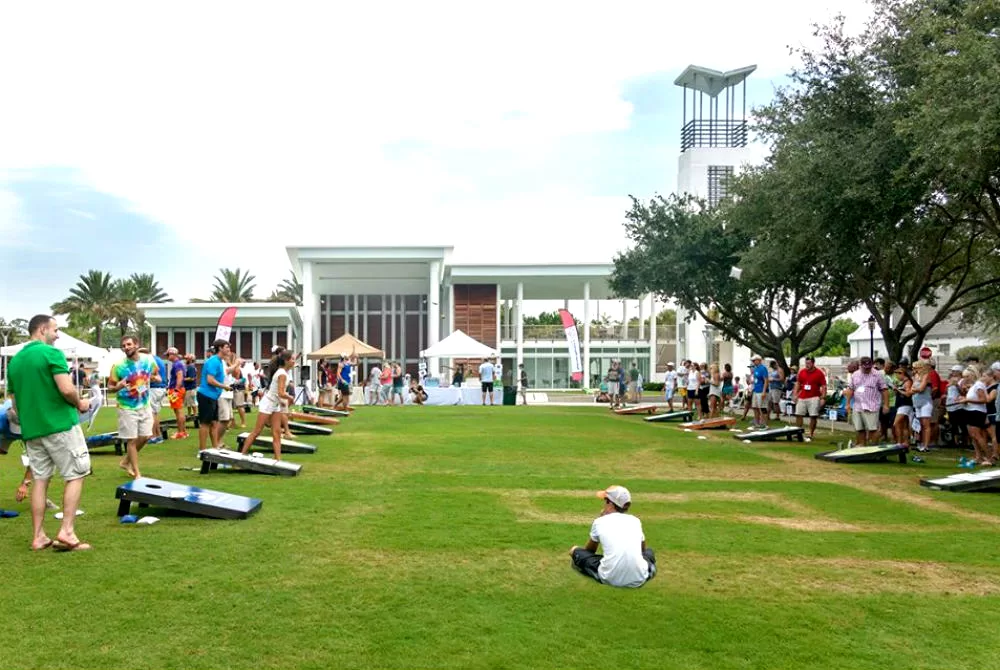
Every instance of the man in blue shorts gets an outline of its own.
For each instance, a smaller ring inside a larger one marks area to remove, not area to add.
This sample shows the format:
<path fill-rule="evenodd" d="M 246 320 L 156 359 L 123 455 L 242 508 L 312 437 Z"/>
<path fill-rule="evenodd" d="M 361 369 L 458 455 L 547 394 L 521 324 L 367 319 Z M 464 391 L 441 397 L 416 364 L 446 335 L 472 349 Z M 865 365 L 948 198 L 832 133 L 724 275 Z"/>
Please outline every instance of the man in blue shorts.
<path fill-rule="evenodd" d="M 754 428 L 766 429 L 767 425 L 766 421 L 763 417 L 767 416 L 768 408 L 768 372 L 767 367 L 763 365 L 761 355 L 754 355 L 752 359 L 752 379 L 753 383 L 752 394 L 752 406 L 754 413 Z"/>

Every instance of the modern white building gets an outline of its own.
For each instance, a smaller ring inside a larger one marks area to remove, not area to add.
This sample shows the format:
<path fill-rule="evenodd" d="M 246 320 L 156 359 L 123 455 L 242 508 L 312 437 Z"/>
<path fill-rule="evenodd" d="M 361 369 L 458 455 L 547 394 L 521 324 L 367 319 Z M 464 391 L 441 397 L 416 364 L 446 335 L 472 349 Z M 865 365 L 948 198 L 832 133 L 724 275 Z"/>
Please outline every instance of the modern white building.
<path fill-rule="evenodd" d="M 683 89 L 683 124 L 681 130 L 681 152 L 678 162 L 677 192 L 691 194 L 704 199 L 714 206 L 728 195 L 728 180 L 740 172 L 752 159 L 748 146 L 748 126 L 746 118 L 746 79 L 757 67 L 752 65 L 725 72 L 698 66 L 690 65 L 676 78 L 674 84 Z M 750 352 L 745 348 L 723 340 L 697 315 L 678 310 L 678 358 L 701 362 L 732 361 L 739 369 L 750 359 Z"/>
<path fill-rule="evenodd" d="M 598 384 L 613 358 L 637 362 L 647 380 L 656 364 L 657 330 L 650 295 L 639 301 L 640 323 L 622 328 L 582 327 L 597 317 L 596 303 L 614 299 L 608 285 L 612 264 L 461 264 L 452 262 L 453 246 L 370 247 L 356 246 L 299 246 L 286 249 L 295 275 L 303 287 L 302 324 L 302 349 L 310 352 L 348 332 L 385 351 L 389 359 L 400 361 L 410 373 L 416 373 L 422 351 L 457 329 L 500 351 L 505 372 L 511 374 L 523 362 L 532 387 L 543 389 L 589 387 Z M 583 303 L 582 312 L 573 315 L 580 322 L 584 377 L 583 383 L 572 382 L 568 344 L 562 326 L 524 326 L 525 302 Z M 431 375 L 450 376 L 449 370 L 459 361 L 429 359 L 426 366 Z"/>
<path fill-rule="evenodd" d="M 988 337 L 986 333 L 971 330 L 961 324 L 960 319 L 946 318 L 940 323 L 931 328 L 922 344 L 930 349 L 934 358 L 945 365 L 957 362 L 957 353 L 961 348 L 980 346 L 988 344 Z M 851 359 L 866 356 L 873 352 L 875 358 L 887 356 L 887 348 L 880 329 L 875 324 L 870 330 L 867 322 L 862 322 L 858 328 L 848 336 Z M 920 307 L 917 312 L 919 319 Z"/>

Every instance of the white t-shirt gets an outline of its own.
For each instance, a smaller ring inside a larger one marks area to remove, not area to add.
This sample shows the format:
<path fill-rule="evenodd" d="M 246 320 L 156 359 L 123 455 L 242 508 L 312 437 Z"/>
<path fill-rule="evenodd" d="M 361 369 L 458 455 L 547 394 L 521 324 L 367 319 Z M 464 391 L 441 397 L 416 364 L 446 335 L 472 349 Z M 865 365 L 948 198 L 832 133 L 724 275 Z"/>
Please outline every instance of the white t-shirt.
<path fill-rule="evenodd" d="M 696 368 L 693 368 L 688 372 L 687 387 L 688 390 L 697 390 L 700 384 L 701 379 L 701 375 L 700 370 Z"/>
<path fill-rule="evenodd" d="M 281 367 L 272 377 L 265 397 L 275 406 L 280 406 L 280 399 L 278 393 L 279 389 L 284 388 L 283 384 L 287 387 L 288 371 Z"/>
<path fill-rule="evenodd" d="M 644 538 L 641 522 L 636 516 L 614 512 L 599 517 L 593 522 L 590 533 L 590 539 L 600 544 L 604 555 L 597 570 L 602 582 L 613 586 L 626 587 L 640 587 L 647 581 L 649 574 L 649 566 L 642 554 L 642 545 Z"/>
<path fill-rule="evenodd" d="M 370 375 L 371 386 L 375 387 L 379 387 L 380 385 L 381 368 L 377 365 L 372 367 Z"/>
<path fill-rule="evenodd" d="M 667 371 L 665 381 L 665 386 L 671 388 L 676 388 L 677 382 L 677 371 Z"/>
<path fill-rule="evenodd" d="M 488 361 L 483 363 L 479 367 L 479 374 L 481 382 L 494 382 L 495 367 Z"/>
<path fill-rule="evenodd" d="M 686 388 L 688 372 L 687 368 L 685 366 L 681 366 L 677 368 L 677 376 L 678 384 Z"/>
<path fill-rule="evenodd" d="M 986 398 L 988 394 L 986 385 L 981 381 L 977 380 L 970 389 L 966 396 L 967 398 L 978 397 Z M 966 410 L 975 411 L 986 413 L 987 411 L 986 402 L 977 403 L 969 401 L 966 405 Z"/>

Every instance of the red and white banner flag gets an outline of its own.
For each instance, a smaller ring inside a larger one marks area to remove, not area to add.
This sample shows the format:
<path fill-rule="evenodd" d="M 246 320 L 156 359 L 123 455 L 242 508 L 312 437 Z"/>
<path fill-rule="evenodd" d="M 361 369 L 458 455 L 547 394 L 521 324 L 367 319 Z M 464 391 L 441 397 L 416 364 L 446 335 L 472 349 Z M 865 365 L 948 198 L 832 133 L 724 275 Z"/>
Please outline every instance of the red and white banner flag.
<path fill-rule="evenodd" d="M 571 364 L 571 380 L 580 382 L 583 378 L 583 362 L 576 322 L 568 310 L 560 308 L 559 313 L 566 336 L 568 345 Z"/>
<path fill-rule="evenodd" d="M 220 316 L 217 327 L 215 339 L 229 340 L 232 332 L 232 327 L 235 321 L 237 311 L 237 307 L 229 307 L 224 310 Z"/>

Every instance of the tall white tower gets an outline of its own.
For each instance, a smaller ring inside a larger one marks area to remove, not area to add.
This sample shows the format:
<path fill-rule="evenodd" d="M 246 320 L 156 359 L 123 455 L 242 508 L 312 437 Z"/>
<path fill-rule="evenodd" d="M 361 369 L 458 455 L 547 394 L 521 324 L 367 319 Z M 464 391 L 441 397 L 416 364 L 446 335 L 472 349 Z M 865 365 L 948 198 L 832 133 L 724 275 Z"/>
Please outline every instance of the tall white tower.
<path fill-rule="evenodd" d="M 690 65 L 673 82 L 683 89 L 683 123 L 681 131 L 681 152 L 678 165 L 677 193 L 695 195 L 714 205 L 727 196 L 728 181 L 750 158 L 747 147 L 748 129 L 746 118 L 746 79 L 757 67 L 752 65 L 726 72 Z M 678 308 L 678 358 L 704 362 L 712 362 L 711 342 L 714 336 L 700 317 L 694 316 L 690 322 L 686 322 L 689 313 Z"/>

